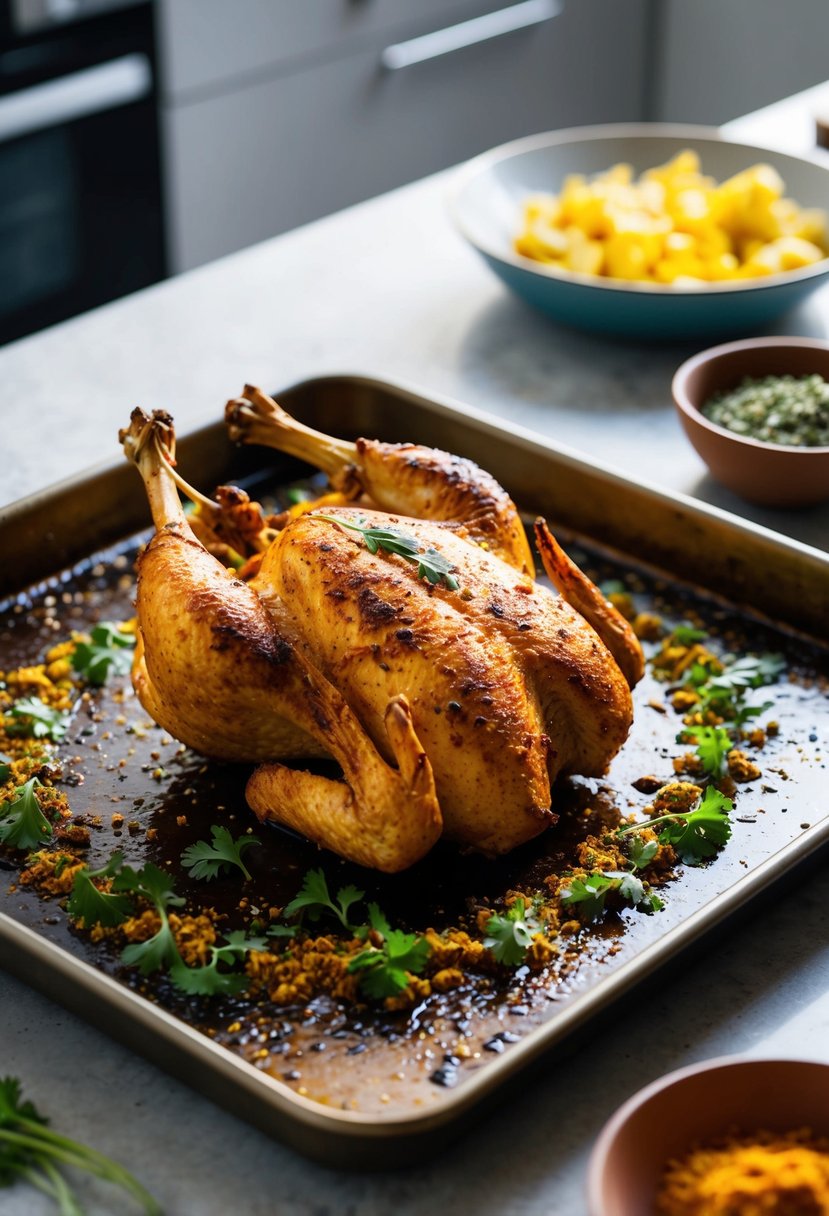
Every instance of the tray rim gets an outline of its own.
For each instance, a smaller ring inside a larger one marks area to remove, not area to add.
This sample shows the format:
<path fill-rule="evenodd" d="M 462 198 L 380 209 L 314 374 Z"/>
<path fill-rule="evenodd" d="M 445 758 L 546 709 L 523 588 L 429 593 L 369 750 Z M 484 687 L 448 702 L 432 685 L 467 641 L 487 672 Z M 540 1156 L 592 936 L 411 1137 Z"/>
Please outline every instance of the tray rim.
<path fill-rule="evenodd" d="M 28 959 L 47 969 L 54 980 L 69 977 L 90 997 L 90 1008 L 80 1011 L 69 1001 L 63 1001 L 84 1019 L 209 1095 L 222 1105 L 312 1156 L 331 1160 L 325 1149 L 343 1143 L 351 1155 L 361 1144 L 366 1152 L 382 1141 L 405 1140 L 413 1152 L 421 1136 L 439 1132 L 471 1115 L 502 1085 L 655 972 L 829 842 L 829 816 L 804 831 L 715 896 L 584 993 L 574 997 L 556 1015 L 527 1032 L 509 1051 L 488 1061 L 432 1105 L 418 1110 L 377 1115 L 326 1106 L 302 1095 L 216 1043 L 193 1026 L 0 911 L 0 965 L 59 1002 L 61 987 L 27 979 L 24 963 Z M 783 553 L 794 554 L 829 578 L 829 554 L 717 507 L 628 476 L 601 461 L 592 461 L 576 450 L 446 396 L 428 396 L 405 382 L 343 372 L 307 378 L 284 390 L 284 395 L 344 383 L 415 400 L 435 415 L 472 424 L 491 439 L 506 438 L 531 454 L 550 454 L 574 470 L 601 476 L 620 489 L 635 487 L 666 509 L 681 509 L 746 534 Z M 14 525 L 16 519 L 60 493 L 78 491 L 122 467 L 129 472 L 123 460 L 108 460 L 0 509 L 0 529 Z M 163 1047 L 183 1048 L 183 1055 L 194 1064 L 205 1064 L 227 1091 L 221 1096 L 170 1066 L 133 1039 L 148 1026 L 151 1034 L 159 1028 Z M 274 1117 L 285 1116 L 298 1131 L 323 1133 L 327 1143 L 307 1146 L 239 1105 L 235 1098 L 266 1095 Z M 182 433 L 179 451 L 196 436 L 206 437 L 221 424 L 209 423 Z M 354 1164 L 384 1168 L 388 1163 L 355 1158 Z M 123 1022 L 107 1016 L 113 1013 L 125 1015 Z"/>
<path fill-rule="evenodd" d="M 507 436 L 529 450 L 538 449 L 553 454 L 573 470 L 593 474 L 598 473 L 621 488 L 634 488 L 666 506 L 680 505 L 692 513 L 715 520 L 732 528 L 829 566 L 829 549 L 823 550 L 730 511 L 694 497 L 686 492 L 668 490 L 649 479 L 630 476 L 611 462 L 591 459 L 575 447 L 550 439 L 541 432 L 478 408 L 448 394 L 428 392 L 405 378 L 389 378 L 348 371 L 329 371 L 322 375 L 305 377 L 278 391 L 276 397 L 302 392 L 342 382 L 382 390 L 413 398 L 421 405 L 442 416 L 459 416 L 475 423 L 477 429 L 494 437 Z M 99 462 L 0 507 L 0 528 L 58 494 L 74 491 L 126 467 L 123 457 L 114 457 Z M 213 429 L 221 429 L 222 422 L 215 420 L 177 432 L 179 452 L 197 437 L 204 437 Z"/>

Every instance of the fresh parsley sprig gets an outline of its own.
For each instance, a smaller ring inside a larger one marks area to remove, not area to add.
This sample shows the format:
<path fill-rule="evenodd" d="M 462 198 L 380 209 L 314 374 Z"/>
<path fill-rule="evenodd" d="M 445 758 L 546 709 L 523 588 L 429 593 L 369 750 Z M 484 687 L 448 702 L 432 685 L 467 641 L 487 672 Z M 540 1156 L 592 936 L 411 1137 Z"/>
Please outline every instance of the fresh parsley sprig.
<path fill-rule="evenodd" d="M 98 924 L 108 927 L 117 926 L 133 914 L 133 904 L 127 894 L 99 889 L 93 879 L 113 879 L 120 871 L 123 865 L 123 854 L 117 850 L 104 866 L 96 870 L 91 870 L 85 866 L 75 874 L 71 894 L 66 906 L 69 916 L 74 920 L 82 920 L 86 928 Z"/>
<path fill-rule="evenodd" d="M 657 824 L 665 824 L 658 837 L 659 843 L 672 845 L 684 863 L 690 865 L 696 865 L 715 854 L 731 837 L 732 829 L 728 816 L 733 808 L 732 800 L 724 796 L 714 786 L 708 786 L 697 807 L 687 812 L 676 811 L 651 819 L 645 823 L 629 825 L 617 830 L 617 836 L 624 837 L 645 827 L 653 827 Z"/>
<path fill-rule="evenodd" d="M 249 848 L 262 843 L 254 836 L 243 835 L 235 840 L 227 828 L 219 825 L 214 825 L 210 828 L 212 841 L 199 840 L 182 851 L 181 862 L 193 878 L 208 881 L 213 879 L 222 872 L 238 867 L 246 881 L 251 881 L 251 875 L 242 859 L 242 854 Z"/>
<path fill-rule="evenodd" d="M 59 742 L 64 738 L 71 715 L 68 711 L 61 711 L 52 707 L 35 697 L 27 697 L 19 700 L 5 711 L 6 718 L 12 721 L 7 721 L 5 729 L 9 735 L 31 737 L 37 739 L 48 738 L 55 742 Z"/>
<path fill-rule="evenodd" d="M 30 850 L 38 847 L 52 835 L 52 826 L 41 810 L 34 790 L 42 785 L 36 777 L 32 777 L 22 786 L 17 788 L 15 795 L 0 806 L 0 842 L 18 850 Z"/>
<path fill-rule="evenodd" d="M 128 674 L 132 663 L 132 656 L 136 641 L 135 636 L 124 632 L 115 623 L 107 622 L 96 625 L 90 632 L 90 640 L 78 642 L 72 657 L 72 668 L 91 684 L 97 686 L 103 686 L 110 674 L 123 675 Z"/>
<path fill-rule="evenodd" d="M 139 871 L 127 866 L 122 867 L 112 880 L 111 890 L 116 893 L 131 893 L 142 897 L 153 906 L 160 920 L 160 928 L 147 941 L 130 943 L 122 952 L 121 959 L 126 966 L 137 966 L 141 974 L 147 975 L 155 971 L 168 969 L 181 960 L 169 919 L 169 908 L 184 906 L 185 900 L 175 894 L 173 881 L 171 877 L 152 863 L 147 862 Z"/>
<path fill-rule="evenodd" d="M 219 994 L 236 995 L 244 989 L 247 981 L 244 975 L 230 971 L 220 970 L 220 964 L 232 965 L 243 959 L 250 950 L 266 950 L 267 944 L 264 937 L 247 938 L 243 930 L 237 930 L 226 935 L 224 943 L 220 945 L 212 944 L 209 948 L 210 958 L 207 964 L 193 967 L 187 966 L 179 956 L 170 968 L 170 978 L 180 990 L 190 994 L 211 996 Z"/>
<path fill-rule="evenodd" d="M 644 882 L 632 871 L 605 871 L 571 879 L 566 887 L 560 888 L 559 897 L 565 907 L 575 907 L 580 919 L 588 923 L 597 919 L 604 910 L 608 895 L 613 891 L 633 906 L 650 913 L 661 909 L 664 905 L 656 894 L 647 890 Z"/>
<path fill-rule="evenodd" d="M 504 914 L 493 914 L 486 923 L 485 930 L 484 946 L 491 951 L 496 961 L 505 965 L 514 967 L 522 965 L 534 937 L 542 928 L 531 905 L 528 909 L 524 898 L 518 898 Z"/>
<path fill-rule="evenodd" d="M 51 1130 L 46 1121 L 30 1101 L 24 1101 L 19 1078 L 5 1077 L 0 1082 L 0 1187 L 12 1186 L 18 1179 L 27 1181 L 52 1198 L 62 1216 L 83 1216 L 83 1210 L 62 1171 L 65 1166 L 87 1172 L 118 1187 L 132 1197 L 146 1216 L 162 1216 L 162 1210 L 156 1201 L 132 1175 L 119 1164 L 94 1149 Z"/>
<path fill-rule="evenodd" d="M 359 985 L 362 992 L 371 998 L 380 999 L 395 996 L 409 985 L 409 974 L 419 974 L 424 970 L 430 954 L 430 947 L 426 938 L 392 929 L 386 918 L 375 903 L 368 904 L 370 926 L 378 945 L 371 944 L 349 961 L 347 972 L 359 975 Z"/>
<path fill-rule="evenodd" d="M 179 990 L 192 995 L 236 994 L 245 987 L 245 976 L 221 968 L 239 961 L 251 950 L 261 950 L 267 946 L 264 937 L 247 938 L 243 931 L 235 931 L 227 935 L 223 944 L 210 944 L 208 964 L 189 967 L 182 957 L 169 921 L 169 909 L 185 904 L 184 898 L 176 895 L 171 877 L 151 863 L 147 863 L 138 871 L 126 866 L 117 871 L 112 881 L 112 892 L 128 892 L 142 897 L 153 906 L 161 922 L 158 931 L 145 942 L 131 943 L 122 951 L 121 960 L 127 966 L 136 966 L 144 976 L 156 971 L 167 971 L 172 982 Z"/>
<path fill-rule="evenodd" d="M 355 933 L 355 928 L 349 921 L 349 911 L 353 905 L 364 898 L 365 893 L 352 885 L 345 886 L 337 891 L 336 899 L 332 899 L 324 872 L 320 869 L 313 869 L 306 874 L 301 888 L 297 896 L 284 908 L 283 916 L 290 918 L 300 913 L 307 914 L 311 921 L 315 922 L 325 913 L 333 915 L 345 930 L 351 933 Z"/>
<path fill-rule="evenodd" d="M 722 726 L 694 725 L 685 728 L 677 736 L 677 742 L 691 742 L 696 744 L 696 753 L 705 772 L 716 779 L 721 777 L 726 773 L 728 753 L 733 749 L 733 743 L 729 731 Z"/>
<path fill-rule="evenodd" d="M 341 518 L 318 514 L 311 514 L 307 518 L 336 524 L 344 528 L 360 534 L 369 552 L 376 553 L 381 550 L 400 556 L 418 566 L 418 577 L 425 578 L 433 585 L 443 583 L 449 590 L 457 590 L 459 585 L 452 572 L 456 567 L 432 547 L 422 549 L 416 538 L 395 528 L 367 527 Z"/>

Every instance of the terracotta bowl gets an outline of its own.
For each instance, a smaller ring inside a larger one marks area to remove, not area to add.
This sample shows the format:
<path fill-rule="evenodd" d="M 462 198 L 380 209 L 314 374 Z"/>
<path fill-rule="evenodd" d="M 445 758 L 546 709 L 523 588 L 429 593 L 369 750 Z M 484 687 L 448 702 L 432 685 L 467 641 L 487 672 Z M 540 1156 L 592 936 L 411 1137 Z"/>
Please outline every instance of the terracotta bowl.
<path fill-rule="evenodd" d="M 829 382 L 829 342 L 802 338 L 770 337 L 737 341 L 705 350 L 683 363 L 673 377 L 672 388 L 674 401 L 688 439 L 719 482 L 749 502 L 772 507 L 802 507 L 829 500 L 829 447 L 795 447 L 766 443 L 735 434 L 705 419 L 700 407 L 716 393 L 736 388 L 744 377 L 791 374 L 798 377 L 818 372 Z"/>
<path fill-rule="evenodd" d="M 762 1129 L 785 1132 L 807 1127 L 817 1136 L 829 1136 L 829 1064 L 812 1061 L 726 1057 L 709 1061 L 670 1074 L 640 1091 L 619 1109 L 602 1130 L 591 1156 L 588 1178 L 589 1216 L 654 1216 L 656 1195 L 664 1166 L 669 1158 L 685 1154 L 695 1142 L 706 1142 L 736 1127 L 747 1133 Z"/>

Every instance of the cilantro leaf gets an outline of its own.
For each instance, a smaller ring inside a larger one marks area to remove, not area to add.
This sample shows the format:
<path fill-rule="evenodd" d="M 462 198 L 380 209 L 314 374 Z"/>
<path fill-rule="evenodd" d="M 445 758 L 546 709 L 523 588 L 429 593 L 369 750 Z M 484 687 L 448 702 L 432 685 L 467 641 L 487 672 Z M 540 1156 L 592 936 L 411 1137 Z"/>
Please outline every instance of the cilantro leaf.
<path fill-rule="evenodd" d="M 349 910 L 353 904 L 364 898 L 365 892 L 351 885 L 338 889 L 336 901 L 332 900 L 324 873 L 321 869 L 313 869 L 306 874 L 300 892 L 285 908 L 283 915 L 288 918 L 300 912 L 307 912 L 310 920 L 316 922 L 325 911 L 333 914 L 347 931 L 354 932 L 348 920 Z"/>
<path fill-rule="evenodd" d="M 210 828 L 212 841 L 197 841 L 184 850 L 181 856 L 181 862 L 193 878 L 209 881 L 216 877 L 221 871 L 238 867 L 247 881 L 251 881 L 251 876 L 242 859 L 242 855 L 245 850 L 260 843 L 259 839 L 253 836 L 244 835 L 234 840 L 229 830 L 224 826 L 214 825 Z"/>
<path fill-rule="evenodd" d="M 716 778 L 723 776 L 727 767 L 727 756 L 733 745 L 728 730 L 720 726 L 694 726 L 686 727 L 677 737 L 678 742 L 692 742 L 696 744 L 696 751 L 705 772 Z"/>
<path fill-rule="evenodd" d="M 193 995 L 239 994 L 248 982 L 243 974 L 220 970 L 219 963 L 231 965 L 244 957 L 250 950 L 265 950 L 267 943 L 263 937 L 247 938 L 243 930 L 236 930 L 227 935 L 223 945 L 210 945 L 210 961 L 202 966 L 188 967 L 180 957 L 170 968 L 170 978 L 179 989 Z"/>
<path fill-rule="evenodd" d="M 606 896 L 615 886 L 613 879 L 602 873 L 595 873 L 584 878 L 576 877 L 571 880 L 566 888 L 560 889 L 559 896 L 565 907 L 576 906 L 580 918 L 588 922 L 595 920 L 604 910 Z"/>
<path fill-rule="evenodd" d="M 26 850 L 36 848 L 52 835 L 52 826 L 41 810 L 34 790 L 42 785 L 36 777 L 32 777 L 22 786 L 16 790 L 16 796 L 2 804 L 0 808 L 0 842 L 19 850 Z"/>
<path fill-rule="evenodd" d="M 628 856 L 634 870 L 643 869 L 652 861 L 659 847 L 659 841 L 655 839 L 646 841 L 638 833 L 630 836 L 627 848 Z"/>
<path fill-rule="evenodd" d="M 711 678 L 709 682 L 709 689 L 714 692 L 730 693 L 737 689 L 756 688 L 776 682 L 786 667 L 785 658 L 779 654 L 767 654 L 762 656 L 743 655 L 727 665 L 722 673 Z"/>
<path fill-rule="evenodd" d="M 659 842 L 673 846 L 685 864 L 694 865 L 716 853 L 731 837 L 732 829 L 728 816 L 733 807 L 733 803 L 712 786 L 708 786 L 697 809 L 677 817 L 660 832 Z"/>
<path fill-rule="evenodd" d="M 541 925 L 531 911 L 526 909 L 525 899 L 519 897 L 504 915 L 492 915 L 485 926 L 486 936 L 483 943 L 486 948 L 490 949 L 496 961 L 508 966 L 518 966 L 523 963 L 534 936 L 540 930 Z"/>
<path fill-rule="evenodd" d="M 31 1120 L 45 1126 L 47 1121 L 36 1109 L 30 1101 L 22 1102 L 22 1087 L 18 1078 L 7 1077 L 0 1080 L 0 1127 L 8 1127 L 12 1125 L 19 1119 Z"/>
<path fill-rule="evenodd" d="M 12 720 L 6 724 L 7 734 L 36 738 L 48 738 L 55 742 L 60 742 L 65 736 L 71 713 L 54 709 L 35 697 L 29 697 L 20 699 L 6 711 L 6 717 Z"/>
<path fill-rule="evenodd" d="M 122 952 L 121 959 L 126 966 L 137 966 L 143 975 L 171 967 L 181 960 L 167 914 L 168 907 L 182 906 L 185 902 L 183 898 L 175 895 L 172 878 L 152 863 L 147 863 L 138 871 L 124 866 L 112 880 L 112 892 L 129 892 L 143 897 L 153 904 L 161 922 L 158 931 L 145 942 L 130 943 Z"/>
<path fill-rule="evenodd" d="M 559 896 L 565 906 L 576 905 L 580 919 L 588 923 L 594 921 L 604 911 L 606 899 L 611 892 L 615 892 L 634 906 L 648 912 L 659 910 L 663 905 L 659 898 L 647 890 L 644 882 L 631 871 L 606 871 L 589 875 L 582 879 L 574 877 L 568 888 L 560 891 Z"/>
<path fill-rule="evenodd" d="M 132 663 L 132 655 L 136 642 L 135 636 L 122 632 L 116 624 L 107 622 L 97 625 L 91 630 L 89 642 L 83 641 L 77 643 L 72 659 L 72 667 L 90 683 L 96 686 L 102 686 L 110 674 L 125 675 L 129 673 Z"/>
<path fill-rule="evenodd" d="M 0 755 L 0 785 L 4 784 L 11 777 L 11 760 L 3 755 Z"/>
<path fill-rule="evenodd" d="M 380 999 L 393 996 L 405 989 L 409 983 L 408 973 L 421 974 L 430 955 L 430 946 L 425 938 L 390 928 L 387 920 L 376 904 L 372 903 L 369 907 L 369 916 L 372 929 L 383 939 L 381 947 L 371 946 L 362 951 L 350 961 L 347 969 L 350 974 L 359 973 L 359 988 L 369 997 Z"/>
<path fill-rule="evenodd" d="M 269 927 L 267 931 L 267 936 L 272 937 L 294 938 L 298 931 L 298 926 L 289 926 L 276 924 Z"/>
<path fill-rule="evenodd" d="M 77 872 L 73 880 L 72 892 L 67 903 L 67 911 L 72 920 L 83 920 L 86 927 L 96 924 L 112 927 L 120 924 L 133 914 L 133 904 L 127 895 L 101 890 L 92 880 L 96 878 L 113 878 L 121 868 L 124 854 L 117 850 L 103 868 L 93 871 L 85 867 Z"/>

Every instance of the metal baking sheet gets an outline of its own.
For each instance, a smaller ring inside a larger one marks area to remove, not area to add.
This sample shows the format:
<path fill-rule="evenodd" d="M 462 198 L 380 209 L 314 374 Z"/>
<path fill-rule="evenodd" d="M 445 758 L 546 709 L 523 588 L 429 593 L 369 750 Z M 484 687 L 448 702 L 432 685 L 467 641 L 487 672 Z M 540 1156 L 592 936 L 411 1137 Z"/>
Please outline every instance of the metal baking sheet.
<path fill-rule="evenodd" d="M 297 1092 L 297 1086 L 264 1072 L 187 1022 L 187 1009 L 169 1011 L 95 966 L 95 955 L 69 936 L 64 925 L 34 924 L 15 895 L 0 896 L 0 963 L 218 1102 L 315 1158 L 334 1164 L 381 1168 L 415 1159 L 429 1143 L 440 1144 L 503 1094 L 531 1063 L 565 1048 L 621 999 L 829 843 L 829 818 L 819 809 L 819 757 L 795 800 L 776 791 L 761 824 L 746 829 L 744 843 L 731 845 L 713 866 L 683 874 L 669 915 L 643 919 L 615 957 L 592 970 L 585 982 L 526 1021 L 527 1031 L 500 1054 L 487 1055 L 463 1073 L 456 1088 L 432 1088 L 420 1107 L 341 1109 Z M 822 642 L 829 591 L 829 557 L 716 510 L 633 482 L 527 433 L 504 427 L 466 407 L 427 399 L 401 387 L 353 376 L 336 376 L 304 383 L 278 395 L 289 411 L 315 428 L 341 435 L 417 441 L 464 454 L 494 473 L 526 511 L 545 514 L 555 527 L 606 547 L 621 565 L 647 563 L 665 576 L 703 589 L 715 616 L 747 620 L 766 639 L 781 625 L 794 652 L 802 645 L 800 634 Z M 149 514 L 140 480 L 123 460 L 8 508 L 0 523 L 0 543 L 6 559 L 0 572 L 0 599 L 9 600 L 34 584 L 44 584 L 95 555 L 146 529 Z M 180 440 L 179 467 L 205 490 L 223 481 L 254 478 L 266 468 L 276 484 L 294 480 L 301 472 L 296 463 L 275 453 L 230 447 L 219 422 Z M 466 863 L 444 860 L 438 879 L 464 881 Z M 412 899 L 412 885 L 401 879 L 402 900 Z"/>

